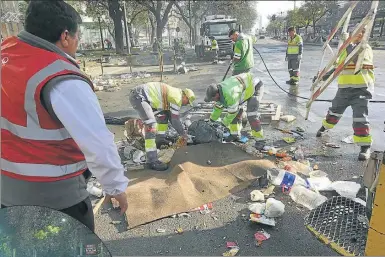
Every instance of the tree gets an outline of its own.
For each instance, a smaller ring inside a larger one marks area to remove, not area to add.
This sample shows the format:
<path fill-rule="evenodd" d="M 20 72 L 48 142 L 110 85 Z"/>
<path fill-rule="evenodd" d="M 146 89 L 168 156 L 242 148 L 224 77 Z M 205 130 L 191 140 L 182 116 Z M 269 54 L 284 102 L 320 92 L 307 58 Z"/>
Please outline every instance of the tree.
<path fill-rule="evenodd" d="M 307 0 L 303 6 L 303 13 L 304 17 L 306 20 L 310 20 L 312 21 L 313 31 L 313 35 L 315 38 L 316 28 L 316 24 L 321 18 L 325 16 L 327 12 L 329 12 L 336 1 L 313 1 Z"/>
<path fill-rule="evenodd" d="M 158 1 L 152 0 L 136 0 L 136 2 L 143 6 L 153 14 L 155 18 L 156 24 L 156 35 L 157 39 L 161 42 L 162 40 L 163 30 L 168 20 L 168 16 L 175 2 L 175 0 L 166 1 L 156 0 Z"/>
<path fill-rule="evenodd" d="M 143 6 L 134 1 L 128 1 L 126 0 L 126 15 L 127 27 L 131 46 L 137 45 L 138 41 L 137 36 L 139 32 L 138 28 L 142 27 L 141 26 L 141 25 L 145 25 L 148 18 L 147 17 L 147 9 Z"/>
<path fill-rule="evenodd" d="M 305 10 L 302 7 L 297 9 L 288 11 L 287 18 L 286 16 L 288 26 L 293 26 L 297 28 L 297 29 L 306 27 L 305 28 L 306 30 L 309 25 L 310 25 L 311 21 L 312 20 L 307 19 L 305 15 L 304 14 Z"/>

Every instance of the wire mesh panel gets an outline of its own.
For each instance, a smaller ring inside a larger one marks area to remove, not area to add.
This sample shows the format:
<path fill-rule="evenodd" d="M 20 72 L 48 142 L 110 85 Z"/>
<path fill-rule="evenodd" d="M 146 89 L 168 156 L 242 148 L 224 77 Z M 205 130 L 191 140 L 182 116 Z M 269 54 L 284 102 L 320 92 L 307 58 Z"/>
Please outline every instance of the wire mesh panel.
<path fill-rule="evenodd" d="M 342 255 L 353 255 L 360 256 L 364 255 L 368 229 L 368 220 L 366 216 L 366 206 L 347 198 L 338 196 L 330 199 L 311 211 L 305 218 L 305 226 L 319 239 Z"/>

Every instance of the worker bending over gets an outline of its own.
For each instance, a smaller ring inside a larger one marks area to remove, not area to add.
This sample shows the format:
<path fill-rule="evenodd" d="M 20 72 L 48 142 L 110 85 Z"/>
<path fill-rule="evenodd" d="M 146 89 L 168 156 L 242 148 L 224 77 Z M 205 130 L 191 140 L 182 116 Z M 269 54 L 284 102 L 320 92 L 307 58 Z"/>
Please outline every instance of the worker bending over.
<path fill-rule="evenodd" d="M 288 43 L 285 60 L 288 62 L 288 69 L 290 77 L 290 80 L 286 81 L 287 84 L 294 85 L 298 85 L 299 81 L 300 67 L 302 57 L 303 49 L 303 42 L 302 38 L 298 33 L 297 35 L 294 27 L 290 27 L 288 30 L 289 36 Z"/>
<path fill-rule="evenodd" d="M 208 87 L 206 93 L 205 102 L 216 101 L 213 111 L 210 117 L 210 121 L 217 121 L 221 115 L 224 108 L 227 108 L 228 114 L 223 118 L 222 124 L 229 128 L 231 135 L 229 141 L 235 141 L 240 139 L 242 126 L 242 119 L 243 109 L 241 105 L 247 101 L 247 111 L 248 120 L 252 129 L 251 134 L 255 139 L 263 139 L 263 131 L 261 126 L 258 112 L 259 104 L 263 95 L 263 83 L 258 79 L 253 77 L 251 73 L 244 73 L 242 74 L 230 77 L 218 84 L 213 84 Z"/>
<path fill-rule="evenodd" d="M 218 61 L 218 51 L 219 49 L 217 41 L 213 35 L 211 38 L 211 50 L 213 58 L 213 63 L 217 63 Z"/>
<path fill-rule="evenodd" d="M 189 89 L 181 89 L 172 87 L 164 83 L 158 82 L 151 82 L 138 86 L 131 90 L 129 97 L 129 100 L 132 106 L 138 113 L 145 125 L 145 146 L 148 168 L 160 171 L 167 170 L 168 165 L 159 161 L 157 156 L 156 137 L 160 138 L 161 141 L 166 136 L 165 134 L 168 128 L 168 121 L 171 120 L 172 125 L 181 137 L 182 135 L 187 141 L 187 134 L 181 121 L 180 120 L 180 108 L 189 104 L 193 105 L 195 98 L 193 91 Z"/>
<path fill-rule="evenodd" d="M 236 75 L 249 72 L 254 66 L 253 46 L 253 42 L 250 36 L 244 34 L 232 29 L 229 33 L 230 39 L 234 42 L 234 55 L 232 61 L 234 64 L 233 72 L 232 76 Z"/>
<path fill-rule="evenodd" d="M 374 90 L 374 85 L 375 79 L 373 61 L 373 53 L 371 48 L 368 44 L 364 51 L 364 56 L 363 65 L 358 73 L 354 75 L 355 66 L 357 61 L 357 57 L 345 67 L 338 77 L 338 90 L 326 117 L 323 121 L 322 126 L 317 133 L 317 137 L 320 137 L 325 130 L 333 128 L 339 121 L 347 107 L 351 106 L 353 113 L 353 127 L 354 133 L 353 137 L 354 141 L 357 145 L 361 146 L 361 150 L 358 157 L 359 160 L 367 160 L 370 156 L 370 147 L 372 143 L 372 137 L 370 134 L 370 130 L 368 116 L 368 104 Z M 341 54 L 338 59 L 336 67 L 343 64 L 348 56 L 361 41 L 366 29 L 362 30 L 353 41 Z M 326 80 L 334 72 L 336 68 L 334 68 L 321 79 Z"/>

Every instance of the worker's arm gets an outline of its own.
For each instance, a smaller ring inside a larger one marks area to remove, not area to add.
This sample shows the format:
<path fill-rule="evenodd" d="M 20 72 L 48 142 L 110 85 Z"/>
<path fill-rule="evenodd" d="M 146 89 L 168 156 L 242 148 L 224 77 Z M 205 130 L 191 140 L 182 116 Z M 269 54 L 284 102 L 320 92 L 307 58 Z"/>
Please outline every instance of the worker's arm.
<path fill-rule="evenodd" d="M 228 107 L 228 113 L 224 118 L 222 123 L 226 126 L 229 126 L 230 124 L 234 119 L 237 115 L 239 111 L 239 104 L 237 101 L 237 103 L 233 105 Z"/>
<path fill-rule="evenodd" d="M 240 61 L 242 56 L 242 52 L 240 46 L 241 42 L 240 40 L 236 42 L 235 41 L 234 47 L 234 51 L 233 62 L 238 62 Z"/>
<path fill-rule="evenodd" d="M 216 102 L 214 106 L 213 111 L 210 116 L 210 120 L 215 121 L 217 121 L 221 115 L 223 110 L 223 106 L 220 102 Z"/>
<path fill-rule="evenodd" d="M 303 41 L 302 37 L 298 35 L 299 38 L 298 43 L 299 51 L 299 55 L 302 56 L 303 52 Z"/>
<path fill-rule="evenodd" d="M 65 80 L 51 87 L 47 93 L 54 113 L 64 126 L 77 144 L 84 155 L 89 169 L 98 180 L 102 186 L 105 194 L 114 196 L 125 192 L 128 184 L 128 178 L 124 176 L 124 168 L 121 163 L 121 160 L 114 142 L 114 136 L 108 129 L 105 122 L 104 116 L 98 101 L 97 97 L 90 87 L 86 82 L 79 80 Z"/>
<path fill-rule="evenodd" d="M 180 136 L 185 136 L 186 132 L 185 131 L 182 123 L 180 119 L 180 107 L 175 104 L 171 103 L 170 103 L 171 121 L 171 123 L 173 127 L 177 132 Z"/>

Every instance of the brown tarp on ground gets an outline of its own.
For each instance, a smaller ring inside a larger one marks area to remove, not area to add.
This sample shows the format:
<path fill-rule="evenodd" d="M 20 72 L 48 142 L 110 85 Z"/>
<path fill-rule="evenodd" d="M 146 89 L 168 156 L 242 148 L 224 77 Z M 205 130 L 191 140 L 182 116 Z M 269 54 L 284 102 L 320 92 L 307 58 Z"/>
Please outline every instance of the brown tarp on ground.
<path fill-rule="evenodd" d="M 185 212 L 209 202 L 215 201 L 246 188 L 258 177 L 264 175 L 269 168 L 276 167 L 271 161 L 265 160 L 256 160 L 233 144 L 211 143 L 185 147 L 177 150 L 171 161 L 169 171 L 161 172 L 157 172 L 146 170 L 128 172 L 127 176 L 131 179 L 129 186 L 126 191 L 128 199 L 128 209 L 126 213 L 128 222 L 128 227 L 131 228 L 162 218 L 170 216 L 178 213 Z M 211 165 L 207 164 L 210 159 Z"/>

